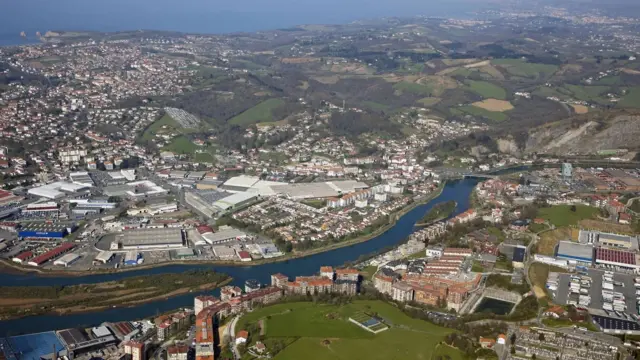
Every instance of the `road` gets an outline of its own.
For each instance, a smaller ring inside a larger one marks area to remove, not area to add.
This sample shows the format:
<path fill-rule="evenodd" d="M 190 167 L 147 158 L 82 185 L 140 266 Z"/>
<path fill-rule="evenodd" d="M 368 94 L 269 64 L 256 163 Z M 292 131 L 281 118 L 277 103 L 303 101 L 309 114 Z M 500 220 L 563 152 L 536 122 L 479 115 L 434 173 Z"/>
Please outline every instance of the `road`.
<path fill-rule="evenodd" d="M 229 345 L 231 346 L 235 359 L 240 359 L 241 357 L 236 345 L 235 338 L 236 330 L 236 326 L 238 321 L 240 317 L 239 314 L 232 319 L 224 330 L 222 337 L 224 339 L 228 337 L 230 341 Z"/>

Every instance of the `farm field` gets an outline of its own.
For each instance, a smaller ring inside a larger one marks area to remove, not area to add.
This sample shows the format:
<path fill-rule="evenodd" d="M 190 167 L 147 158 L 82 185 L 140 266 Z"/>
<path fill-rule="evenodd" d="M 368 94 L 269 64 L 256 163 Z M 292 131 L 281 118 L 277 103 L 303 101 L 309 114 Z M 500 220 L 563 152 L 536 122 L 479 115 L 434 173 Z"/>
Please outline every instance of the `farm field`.
<path fill-rule="evenodd" d="M 381 301 L 356 301 L 349 304 L 339 306 L 333 305 L 316 304 L 309 302 L 279 304 L 256 310 L 242 317 L 239 321 L 237 329 L 242 329 L 264 320 L 266 331 L 264 342 L 268 344 L 270 339 L 284 338 L 296 340 L 275 356 L 275 360 L 304 359 L 388 359 L 392 358 L 413 359 L 432 359 L 436 346 L 451 330 L 423 321 L 410 318 L 394 307 Z M 374 314 L 391 328 L 376 334 L 366 331 L 348 320 L 349 317 L 357 317 L 364 313 Z M 451 353 L 447 352 L 454 360 L 462 358 L 462 354 L 453 348 Z M 250 343 L 256 340 L 252 338 Z"/>
<path fill-rule="evenodd" d="M 501 87 L 497 85 L 493 84 L 489 82 L 483 81 L 468 80 L 466 83 L 469 89 L 470 90 L 485 98 L 493 98 L 497 99 L 502 100 L 506 99 L 507 94 L 505 90 Z"/>
<path fill-rule="evenodd" d="M 280 99 L 269 99 L 262 102 L 234 117 L 229 120 L 229 124 L 242 125 L 248 125 L 256 123 L 266 122 L 270 122 L 274 121 L 272 110 L 273 110 L 284 105 L 284 101 Z"/>
<path fill-rule="evenodd" d="M 540 209 L 539 213 L 539 217 L 544 218 L 557 227 L 560 227 L 572 225 L 577 225 L 580 220 L 593 218 L 599 212 L 598 208 L 582 205 L 575 205 L 575 211 L 571 211 L 572 206 L 568 205 L 558 205 Z"/>
<path fill-rule="evenodd" d="M 479 107 L 468 105 L 467 106 L 463 106 L 455 108 L 450 109 L 450 112 L 455 115 L 459 115 L 468 114 L 475 116 L 483 117 L 497 122 L 501 122 L 507 120 L 507 115 L 501 112 L 489 111 Z"/>
<path fill-rule="evenodd" d="M 543 79 L 548 77 L 557 71 L 558 67 L 559 66 L 547 64 L 531 63 L 518 59 L 499 59 L 490 61 L 492 64 L 503 68 L 512 76 L 533 79 Z"/>
<path fill-rule="evenodd" d="M 583 105 L 579 105 L 574 104 L 570 105 L 572 106 L 576 114 L 584 114 L 588 112 L 588 107 Z"/>
<path fill-rule="evenodd" d="M 406 82 L 405 80 L 401 82 L 397 83 L 393 86 L 394 89 L 402 92 L 419 94 L 420 95 L 429 96 L 432 94 L 433 90 L 428 86 L 415 83 Z"/>
<path fill-rule="evenodd" d="M 510 110 L 514 108 L 512 104 L 509 101 L 493 99 L 488 99 L 473 103 L 472 105 L 489 111 L 498 112 L 502 112 Z"/>

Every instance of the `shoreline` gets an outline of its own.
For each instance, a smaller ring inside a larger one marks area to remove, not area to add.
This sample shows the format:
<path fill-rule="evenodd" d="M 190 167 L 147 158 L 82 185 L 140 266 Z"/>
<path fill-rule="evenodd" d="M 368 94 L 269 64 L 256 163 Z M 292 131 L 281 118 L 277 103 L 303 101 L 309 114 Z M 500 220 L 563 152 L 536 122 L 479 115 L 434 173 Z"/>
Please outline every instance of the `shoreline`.
<path fill-rule="evenodd" d="M 223 281 L 216 283 L 206 284 L 198 286 L 197 290 L 189 289 L 191 288 L 178 289 L 166 294 L 152 297 L 142 300 L 137 300 L 127 303 L 124 305 L 121 304 L 107 305 L 92 307 L 88 306 L 81 309 L 63 309 L 50 311 L 39 313 L 31 313 L 26 315 L 16 316 L 9 316 L 5 318 L 0 318 L 0 321 L 4 321 L 20 319 L 36 316 L 43 316 L 47 315 L 60 316 L 88 313 L 93 313 L 109 309 L 126 308 L 130 308 L 162 300 L 166 300 L 192 292 L 197 292 L 210 291 L 227 285 L 233 281 L 233 277 L 228 277 Z"/>
<path fill-rule="evenodd" d="M 177 265 L 214 266 L 226 266 L 249 267 L 281 262 L 302 258 L 337 249 L 350 246 L 368 241 L 382 234 L 392 228 L 400 218 L 417 207 L 425 204 L 441 195 L 447 183 L 448 182 L 444 181 L 439 184 L 438 188 L 418 201 L 413 202 L 407 206 L 390 215 L 392 219 L 389 223 L 381 227 L 370 234 L 353 239 L 295 254 L 291 254 L 271 259 L 261 259 L 248 262 L 231 261 L 209 260 L 188 260 L 170 261 L 154 264 L 145 264 L 123 269 L 93 270 L 89 271 L 85 270 L 53 270 L 38 268 L 32 268 L 18 265 L 10 260 L 4 259 L 0 260 L 0 273 L 11 274 L 33 275 L 44 277 L 81 277 L 89 275 L 108 275 Z"/>

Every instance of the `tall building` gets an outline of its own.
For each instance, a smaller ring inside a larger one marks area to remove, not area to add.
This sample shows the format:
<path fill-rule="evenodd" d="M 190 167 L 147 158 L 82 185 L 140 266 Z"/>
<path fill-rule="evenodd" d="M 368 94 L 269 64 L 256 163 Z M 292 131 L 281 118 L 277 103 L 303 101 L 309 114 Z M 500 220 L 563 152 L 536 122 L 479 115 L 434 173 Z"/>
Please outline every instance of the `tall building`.
<path fill-rule="evenodd" d="M 195 335 L 196 351 L 196 360 L 214 360 L 214 319 L 217 315 L 216 312 L 205 309 L 196 317 L 196 331 Z"/>
<path fill-rule="evenodd" d="M 124 347 L 125 353 L 131 355 L 131 359 L 134 360 L 146 360 L 145 351 L 145 344 L 137 341 L 128 341 L 124 343 Z"/>

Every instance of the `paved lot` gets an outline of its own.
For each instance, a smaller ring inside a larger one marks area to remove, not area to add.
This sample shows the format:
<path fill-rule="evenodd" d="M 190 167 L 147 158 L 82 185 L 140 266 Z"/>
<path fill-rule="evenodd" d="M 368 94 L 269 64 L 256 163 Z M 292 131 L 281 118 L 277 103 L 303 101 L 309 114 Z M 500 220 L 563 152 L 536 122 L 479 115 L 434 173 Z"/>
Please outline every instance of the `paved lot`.
<path fill-rule="evenodd" d="M 625 274 L 616 273 L 613 277 L 614 282 L 622 282 L 625 287 L 614 286 L 614 291 L 624 293 L 628 314 L 638 314 L 636 304 L 636 289 L 634 285 L 634 276 Z M 589 294 L 591 297 L 591 303 L 588 308 L 602 310 L 603 301 L 602 298 L 602 280 L 603 270 L 589 269 L 588 274 L 592 280 Z M 558 288 L 553 300 L 559 304 L 566 305 L 569 298 L 569 286 L 571 274 L 561 274 L 559 279 Z M 571 296 L 578 298 L 575 294 Z"/>

